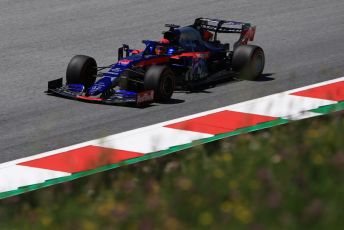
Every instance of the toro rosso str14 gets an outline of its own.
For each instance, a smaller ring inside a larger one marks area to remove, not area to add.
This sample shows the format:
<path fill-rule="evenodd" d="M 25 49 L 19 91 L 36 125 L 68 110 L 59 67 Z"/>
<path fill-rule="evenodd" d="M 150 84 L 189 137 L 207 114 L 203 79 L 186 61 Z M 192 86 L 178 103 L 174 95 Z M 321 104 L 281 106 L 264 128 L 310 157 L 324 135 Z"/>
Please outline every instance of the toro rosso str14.
<path fill-rule="evenodd" d="M 92 57 L 81 55 L 74 56 L 68 65 L 66 73 L 66 82 L 64 86 L 61 78 L 48 83 L 48 94 L 52 94 L 75 99 L 113 104 L 126 103 L 144 104 L 154 101 L 165 102 L 169 100 L 175 90 L 189 90 L 199 85 L 212 84 L 217 81 L 235 76 L 246 79 L 256 80 L 264 70 L 265 58 L 262 48 L 254 45 L 248 45 L 248 41 L 253 41 L 255 33 L 255 27 L 248 23 L 205 18 L 199 18 L 191 25 L 182 27 L 171 24 L 166 25 L 169 29 L 163 33 L 163 38 L 158 41 L 144 40 L 145 48 L 141 50 L 130 49 L 127 44 L 118 49 L 118 62 L 106 67 L 97 67 L 97 63 Z M 234 33 L 241 35 L 231 49 L 229 43 L 223 43 L 218 40 L 219 33 L 229 34 Z"/>

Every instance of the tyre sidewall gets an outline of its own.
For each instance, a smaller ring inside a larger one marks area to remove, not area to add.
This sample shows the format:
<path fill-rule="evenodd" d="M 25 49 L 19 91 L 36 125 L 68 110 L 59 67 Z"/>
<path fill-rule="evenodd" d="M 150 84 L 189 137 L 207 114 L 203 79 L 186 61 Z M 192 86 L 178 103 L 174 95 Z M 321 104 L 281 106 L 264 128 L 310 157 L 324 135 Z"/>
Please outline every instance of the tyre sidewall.
<path fill-rule="evenodd" d="M 234 52 L 232 62 L 232 69 L 236 72 L 238 73 L 239 78 L 247 80 L 257 80 L 263 72 L 265 64 L 265 57 L 263 49 L 257 46 L 251 45 L 242 45 L 244 46 L 239 46 Z"/>
<path fill-rule="evenodd" d="M 95 77 L 93 76 L 97 74 L 97 64 L 95 60 L 91 57 L 83 55 L 77 55 L 73 57 L 68 65 L 66 73 L 66 78 L 67 84 L 82 84 L 87 88 L 91 86 L 95 81 Z"/>
<path fill-rule="evenodd" d="M 148 90 L 154 90 L 154 97 L 156 101 L 163 102 L 170 100 L 174 91 L 175 87 L 175 77 L 171 69 L 167 66 L 160 66 L 154 65 L 156 66 L 152 66 L 147 70 L 145 78 L 145 89 Z"/>

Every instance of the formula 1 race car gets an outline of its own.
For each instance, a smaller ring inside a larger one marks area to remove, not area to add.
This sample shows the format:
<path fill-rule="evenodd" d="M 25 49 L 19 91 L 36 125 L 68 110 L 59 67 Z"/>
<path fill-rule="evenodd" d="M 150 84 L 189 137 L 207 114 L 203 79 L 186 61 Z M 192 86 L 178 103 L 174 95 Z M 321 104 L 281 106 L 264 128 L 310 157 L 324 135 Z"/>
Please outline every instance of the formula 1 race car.
<path fill-rule="evenodd" d="M 64 86 L 62 78 L 49 82 L 47 93 L 80 100 L 101 102 L 110 104 L 129 103 L 143 104 L 153 102 L 165 102 L 169 100 L 175 90 L 189 90 L 200 85 L 212 84 L 225 78 L 233 78 L 233 74 L 239 78 L 255 80 L 262 74 L 265 63 L 264 51 L 260 47 L 253 45 L 248 45 L 248 41 L 253 41 L 256 27 L 248 23 L 205 18 L 197 18 L 192 25 L 182 27 L 172 24 L 164 25 L 170 29 L 163 33 L 163 38 L 159 41 L 144 40 L 145 48 L 141 50 L 130 49 L 127 44 L 118 49 L 118 62 L 104 67 L 97 67 L 97 63 L 92 57 L 81 55 L 74 56 L 68 65 L 66 73 L 66 82 Z M 240 34 L 240 38 L 234 43 L 232 51 L 229 43 L 221 43 L 218 39 L 218 33 L 235 33 Z"/>

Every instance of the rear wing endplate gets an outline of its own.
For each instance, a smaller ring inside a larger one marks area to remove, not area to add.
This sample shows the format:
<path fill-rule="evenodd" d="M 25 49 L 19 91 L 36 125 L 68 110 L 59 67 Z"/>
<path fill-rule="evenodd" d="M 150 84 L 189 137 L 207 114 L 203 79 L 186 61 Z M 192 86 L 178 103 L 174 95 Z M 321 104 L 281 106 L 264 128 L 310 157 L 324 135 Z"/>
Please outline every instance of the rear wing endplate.
<path fill-rule="evenodd" d="M 247 44 L 248 41 L 253 41 L 255 36 L 256 26 L 253 26 L 249 23 L 242 22 L 236 21 L 230 21 L 217 19 L 205 18 L 197 18 L 195 21 L 193 26 L 197 28 L 201 28 L 212 32 L 215 32 L 214 38 L 216 41 L 217 35 L 217 33 L 234 33 L 241 34 L 239 41 L 242 44 Z"/>

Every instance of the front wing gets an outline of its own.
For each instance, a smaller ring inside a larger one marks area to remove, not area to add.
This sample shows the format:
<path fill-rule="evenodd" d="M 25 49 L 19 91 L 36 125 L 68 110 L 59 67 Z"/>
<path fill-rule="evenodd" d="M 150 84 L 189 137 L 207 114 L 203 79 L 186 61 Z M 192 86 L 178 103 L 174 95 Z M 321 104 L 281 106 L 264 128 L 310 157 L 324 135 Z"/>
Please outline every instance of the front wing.
<path fill-rule="evenodd" d="M 114 91 L 113 95 L 106 98 L 96 97 L 90 96 L 86 96 L 81 92 L 74 92 L 68 89 L 67 85 L 63 85 L 62 78 L 51 81 L 48 82 L 48 91 L 45 92 L 49 95 L 53 95 L 76 100 L 92 102 L 98 103 L 109 104 L 130 104 L 143 105 L 151 103 L 154 101 L 154 90 L 149 90 L 137 93 L 135 92 L 130 92 L 123 90 Z"/>

